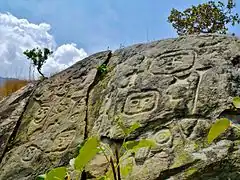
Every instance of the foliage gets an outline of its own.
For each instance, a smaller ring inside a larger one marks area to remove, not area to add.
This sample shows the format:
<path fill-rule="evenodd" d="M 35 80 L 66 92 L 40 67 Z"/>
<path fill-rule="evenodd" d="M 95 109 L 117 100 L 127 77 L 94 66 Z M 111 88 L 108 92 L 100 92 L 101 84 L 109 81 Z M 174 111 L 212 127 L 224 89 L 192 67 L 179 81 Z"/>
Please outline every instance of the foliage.
<path fill-rule="evenodd" d="M 133 162 L 130 155 L 134 154 L 141 148 L 145 147 L 150 148 L 156 145 L 154 141 L 149 139 L 145 139 L 133 141 L 126 141 L 126 138 L 125 138 L 119 151 L 116 147 L 113 149 L 107 144 L 101 143 L 98 137 L 89 137 L 79 151 L 79 155 L 74 159 L 70 160 L 70 164 L 74 169 L 77 174 L 77 180 L 78 180 L 86 165 L 94 158 L 97 153 L 102 153 L 105 157 L 108 162 L 110 167 L 107 173 L 103 176 L 98 178 L 100 180 L 121 180 L 121 177 L 127 177 L 131 172 L 133 168 Z M 46 174 L 37 177 L 47 180 L 60 180 L 71 179 L 65 167 L 61 167 L 53 169 Z M 135 122 L 131 127 L 127 128 L 122 125 L 122 123 L 119 123 L 124 132 L 126 137 L 134 131 L 141 126 Z M 118 152 L 124 152 L 121 154 Z"/>
<path fill-rule="evenodd" d="M 221 134 L 225 132 L 230 126 L 233 126 L 239 129 L 239 127 L 236 127 L 238 126 L 232 124 L 230 120 L 226 118 L 222 118 L 218 120 L 211 126 L 210 131 L 209 131 L 207 139 L 208 139 L 208 143 L 211 144 L 214 140 L 215 139 Z M 234 97 L 233 100 L 233 104 L 236 110 L 239 110 L 240 106 L 240 97 Z"/>
<path fill-rule="evenodd" d="M 100 76 L 104 76 L 108 71 L 108 69 L 107 64 L 103 63 L 103 64 L 97 67 L 98 73 L 99 71 Z"/>
<path fill-rule="evenodd" d="M 233 99 L 233 103 L 235 107 L 236 108 L 240 108 L 240 97 L 236 96 L 238 97 L 234 97 Z"/>
<path fill-rule="evenodd" d="M 215 33 L 226 34 L 228 30 L 229 29 L 225 26 L 229 24 L 230 23 L 233 27 L 236 23 L 240 24 L 240 19 L 238 14 L 236 12 L 234 15 L 233 9 L 234 9 L 236 5 L 233 1 L 234 0 L 228 0 L 228 2 L 226 6 L 225 4 L 220 1 L 217 2 L 211 1 L 201 4 L 197 6 L 193 6 L 190 8 L 188 8 L 182 12 L 178 11 L 178 10 L 173 8 L 169 17 L 168 18 L 168 22 L 172 23 L 172 25 L 177 31 L 178 35 L 192 34 L 197 33 L 197 34 L 202 33 Z"/>
<path fill-rule="evenodd" d="M 38 48 L 34 48 L 31 50 L 27 50 L 22 53 L 27 56 L 27 58 L 31 60 L 34 66 L 36 66 L 37 70 L 42 77 L 45 77 L 43 73 L 41 71 L 43 65 L 49 57 L 53 52 L 51 51 L 47 48 L 45 48 L 42 50 Z"/>
<path fill-rule="evenodd" d="M 132 157 L 138 150 L 145 147 L 146 148 L 151 148 L 156 146 L 156 142 L 150 139 L 143 139 L 130 141 L 126 141 L 127 137 L 133 132 L 142 126 L 138 123 L 134 123 L 128 128 L 125 127 L 120 119 L 117 120 L 119 127 L 123 130 L 125 137 L 123 143 L 119 150 L 115 147 L 114 153 L 113 151 L 108 145 L 104 144 L 102 144 L 102 148 L 100 148 L 105 155 L 105 156 L 107 160 L 110 164 L 111 165 L 111 169 L 103 176 L 98 179 L 105 180 L 113 180 L 111 179 L 117 180 L 121 180 L 121 177 L 127 178 L 127 177 L 131 172 L 133 168 L 133 164 Z M 107 157 L 106 152 L 110 152 L 108 153 L 112 155 L 110 158 Z M 114 163 L 114 159 L 115 161 L 117 163 Z"/>
<path fill-rule="evenodd" d="M 59 168 L 55 168 L 51 170 L 47 173 L 43 175 L 38 176 L 37 179 L 38 180 L 66 180 L 64 179 L 68 176 L 66 167 L 57 167 Z"/>
<path fill-rule="evenodd" d="M 0 86 L 0 99 L 4 97 L 6 97 L 10 95 L 20 89 L 28 84 L 28 81 L 26 80 L 8 80 L 4 82 L 2 86 Z"/>
<path fill-rule="evenodd" d="M 210 130 L 207 139 L 208 137 L 208 142 L 210 145 L 213 141 L 215 139 L 221 134 L 226 131 L 226 130 L 230 125 L 230 120 L 226 119 L 227 118 L 224 118 L 217 120 L 215 124 L 213 124 Z"/>
<path fill-rule="evenodd" d="M 99 151 L 98 147 L 99 147 L 100 142 L 98 137 L 90 137 L 85 143 L 83 147 L 80 149 L 79 154 L 73 161 L 73 165 L 75 170 L 77 171 L 79 176 L 81 176 L 80 175 L 84 169 L 84 168 L 88 163 L 88 162 L 92 160 Z"/>

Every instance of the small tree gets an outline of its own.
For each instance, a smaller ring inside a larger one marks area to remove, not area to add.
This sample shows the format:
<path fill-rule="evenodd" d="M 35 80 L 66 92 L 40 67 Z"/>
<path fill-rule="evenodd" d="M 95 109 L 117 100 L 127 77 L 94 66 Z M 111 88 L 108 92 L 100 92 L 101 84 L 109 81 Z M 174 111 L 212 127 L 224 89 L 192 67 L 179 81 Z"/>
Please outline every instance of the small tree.
<path fill-rule="evenodd" d="M 27 56 L 27 58 L 31 60 L 33 64 L 37 69 L 37 70 L 42 77 L 45 78 L 44 74 L 41 71 L 43 65 L 49 57 L 53 52 L 51 51 L 47 48 L 45 48 L 42 50 L 38 48 L 34 48 L 31 50 L 27 50 L 22 53 Z"/>
<path fill-rule="evenodd" d="M 172 25 L 177 31 L 178 35 L 192 34 L 209 33 L 215 33 L 226 34 L 228 30 L 229 29 L 225 26 L 230 23 L 233 27 L 236 23 L 240 24 L 240 19 L 238 13 L 234 14 L 233 10 L 236 6 L 236 4 L 232 1 L 234 0 L 228 0 L 228 4 L 226 5 L 220 1 L 216 2 L 212 1 L 188 8 L 182 12 L 179 11 L 173 8 L 169 17 L 168 18 L 168 22 L 172 23 Z"/>

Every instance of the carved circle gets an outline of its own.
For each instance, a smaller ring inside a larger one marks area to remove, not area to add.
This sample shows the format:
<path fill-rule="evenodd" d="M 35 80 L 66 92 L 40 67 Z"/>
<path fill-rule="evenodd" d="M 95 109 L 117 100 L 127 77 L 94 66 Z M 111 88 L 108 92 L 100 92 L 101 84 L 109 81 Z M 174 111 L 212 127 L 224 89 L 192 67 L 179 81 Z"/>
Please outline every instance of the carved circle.
<path fill-rule="evenodd" d="M 156 143 L 160 144 L 164 144 L 168 142 L 171 138 L 171 133 L 169 129 L 165 129 L 161 130 L 154 135 L 154 140 L 155 138 Z"/>

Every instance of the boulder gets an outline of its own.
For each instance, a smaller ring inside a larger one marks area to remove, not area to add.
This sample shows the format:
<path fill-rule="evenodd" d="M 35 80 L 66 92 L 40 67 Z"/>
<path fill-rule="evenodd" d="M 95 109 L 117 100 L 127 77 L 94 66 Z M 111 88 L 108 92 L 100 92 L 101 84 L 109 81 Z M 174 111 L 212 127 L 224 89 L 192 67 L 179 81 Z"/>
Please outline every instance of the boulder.
<path fill-rule="evenodd" d="M 142 126 L 129 135 L 127 139 L 137 139 L 148 138 L 156 140 L 157 146 L 153 148 L 142 148 L 132 157 L 133 163 L 133 170 L 126 179 L 146 180 L 169 179 L 173 180 L 184 179 L 239 179 L 238 175 L 240 170 L 240 131 L 233 127 L 228 130 L 211 144 L 208 144 L 206 138 L 211 125 L 217 118 L 224 117 L 231 119 L 234 124 L 238 125 L 240 114 L 233 110 L 232 99 L 240 94 L 240 40 L 236 37 L 210 34 L 206 35 L 183 36 L 178 38 L 158 41 L 145 44 L 139 44 L 117 50 L 115 52 L 107 51 L 95 54 L 79 62 L 65 70 L 40 83 L 29 99 L 22 116 L 14 121 L 18 123 L 18 128 L 8 133 L 12 136 L 11 141 L 0 141 L 0 147 L 4 146 L 6 150 L 0 151 L 2 155 L 0 167 L 0 180 L 23 180 L 34 179 L 37 175 L 41 174 L 54 167 L 67 165 L 70 159 L 76 156 L 80 144 L 87 138 L 94 135 L 99 135 L 103 141 L 112 144 L 120 145 L 125 137 L 123 132 L 118 123 L 119 119 L 126 128 L 137 122 Z M 93 178 L 104 173 L 108 167 L 102 157 L 98 155 L 86 168 L 88 174 Z M 104 69 L 100 69 L 107 64 L 107 73 Z M 4 123 L 9 120 L 4 119 L 0 121 Z M 0 135 L 3 133 L 0 125 Z M 14 129 L 15 122 L 10 129 Z"/>

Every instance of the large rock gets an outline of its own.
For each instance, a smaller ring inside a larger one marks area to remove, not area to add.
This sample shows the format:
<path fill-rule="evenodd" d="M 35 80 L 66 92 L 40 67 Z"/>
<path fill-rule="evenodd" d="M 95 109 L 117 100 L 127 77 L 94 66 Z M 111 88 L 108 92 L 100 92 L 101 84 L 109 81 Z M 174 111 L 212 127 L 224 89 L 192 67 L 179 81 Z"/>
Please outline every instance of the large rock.
<path fill-rule="evenodd" d="M 133 171 L 127 179 L 145 180 L 166 179 L 238 179 L 238 173 L 240 169 L 240 154 L 239 143 L 240 133 L 236 128 L 232 128 L 210 145 L 206 141 L 207 134 L 212 123 L 219 117 L 229 117 L 235 124 L 239 123 L 239 115 L 232 108 L 232 97 L 240 95 L 240 40 L 234 37 L 211 35 L 202 35 L 200 36 L 190 36 L 153 42 L 148 44 L 140 44 L 118 50 L 113 53 L 107 51 L 91 56 L 60 73 L 41 83 L 32 96 L 26 109 L 21 119 L 17 133 L 5 153 L 0 166 L 0 180 L 20 179 L 32 179 L 50 168 L 68 164 L 68 161 L 76 155 L 77 146 L 89 136 L 98 134 L 106 142 L 113 144 L 122 142 L 124 135 L 116 121 L 120 119 L 127 128 L 136 121 L 142 126 L 130 135 L 129 139 L 152 138 L 158 143 L 154 149 L 145 148 L 140 150 L 134 157 L 134 166 Z M 101 162 L 102 156 L 98 155 L 86 169 L 92 176 L 102 174 L 107 166 L 105 161 Z M 103 77 L 96 67 L 106 63 L 108 67 L 108 73 Z"/>
<path fill-rule="evenodd" d="M 21 117 L 24 112 L 28 102 L 30 95 L 33 91 L 33 89 L 34 85 L 30 83 L 28 85 L 22 88 L 12 95 L 0 101 L 0 160 L 2 159 L 4 154 L 7 150 L 7 147 L 10 146 L 10 143 L 12 139 L 16 134 L 18 127 L 19 122 L 21 121 Z"/>

